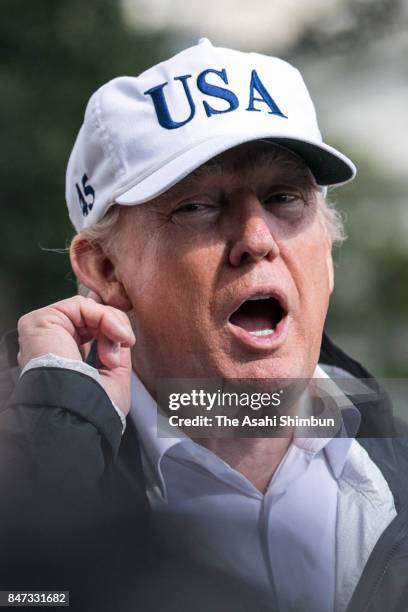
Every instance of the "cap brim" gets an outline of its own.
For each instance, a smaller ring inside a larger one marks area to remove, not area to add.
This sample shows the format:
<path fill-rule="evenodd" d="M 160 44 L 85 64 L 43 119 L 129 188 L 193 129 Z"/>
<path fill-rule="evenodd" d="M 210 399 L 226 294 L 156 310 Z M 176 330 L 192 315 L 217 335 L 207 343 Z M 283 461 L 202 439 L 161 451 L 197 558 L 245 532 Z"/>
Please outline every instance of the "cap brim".
<path fill-rule="evenodd" d="M 282 134 L 256 134 L 252 133 L 245 136 L 241 133 L 230 137 L 222 136 L 211 137 L 200 143 L 188 148 L 177 156 L 163 162 L 155 168 L 151 168 L 143 177 L 136 177 L 134 182 L 126 186 L 115 196 L 114 201 L 119 204 L 128 205 L 142 204 L 160 195 L 212 158 L 238 145 L 258 140 L 265 140 L 276 143 L 292 151 L 301 157 L 308 166 L 313 174 L 318 185 L 325 186 L 332 186 L 346 183 L 353 179 L 356 174 L 356 168 L 352 161 L 334 148 L 324 143 L 308 141 Z"/>

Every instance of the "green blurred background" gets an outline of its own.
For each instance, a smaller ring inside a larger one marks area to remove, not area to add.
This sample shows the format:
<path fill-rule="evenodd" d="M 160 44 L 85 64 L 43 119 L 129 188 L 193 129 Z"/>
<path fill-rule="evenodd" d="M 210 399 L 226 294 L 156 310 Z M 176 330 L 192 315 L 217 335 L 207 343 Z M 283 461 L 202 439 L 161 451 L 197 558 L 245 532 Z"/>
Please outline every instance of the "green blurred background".
<path fill-rule="evenodd" d="M 193 4 L 187 0 L 86 0 L 34 0 L 2 0 L 0 31 L 1 136 L 2 140 L 0 187 L 2 214 L 0 289 L 0 333 L 14 326 L 19 315 L 77 292 L 66 253 L 53 251 L 67 246 L 73 233 L 64 205 L 65 166 L 89 96 L 102 83 L 121 74 L 136 75 L 145 68 L 205 36 L 217 44 L 278 55 L 296 64 L 302 70 L 317 107 L 324 139 L 348 154 L 359 166 L 358 178 L 350 185 L 331 193 L 339 208 L 346 212 L 348 240 L 336 253 L 336 287 L 327 324 L 328 331 L 336 341 L 380 377 L 404 377 L 408 375 L 408 273 L 408 181 L 406 145 L 407 136 L 408 80 L 406 61 L 408 54 L 408 3 L 403 0 L 215 0 Z"/>

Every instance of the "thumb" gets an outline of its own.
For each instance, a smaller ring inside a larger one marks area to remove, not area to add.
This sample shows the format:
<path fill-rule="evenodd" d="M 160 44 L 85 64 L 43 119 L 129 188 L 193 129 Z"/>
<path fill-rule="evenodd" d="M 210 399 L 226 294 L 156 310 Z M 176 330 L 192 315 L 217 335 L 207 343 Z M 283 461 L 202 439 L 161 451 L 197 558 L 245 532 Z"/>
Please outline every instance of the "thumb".
<path fill-rule="evenodd" d="M 94 339 L 81 345 L 80 350 L 83 359 L 85 362 L 88 358 L 93 345 Z M 88 290 L 88 291 L 83 293 L 84 297 L 90 298 L 96 302 L 96 303 L 103 304 L 103 301 L 100 295 L 96 292 L 92 290 Z"/>
<path fill-rule="evenodd" d="M 132 368 L 131 359 L 131 352 L 129 347 L 124 347 L 119 344 L 117 349 L 117 364 L 113 367 L 111 366 L 106 368 L 102 366 L 99 370 L 102 384 L 107 394 L 113 403 L 120 408 L 125 415 L 129 412 L 131 397 L 131 372 Z"/>

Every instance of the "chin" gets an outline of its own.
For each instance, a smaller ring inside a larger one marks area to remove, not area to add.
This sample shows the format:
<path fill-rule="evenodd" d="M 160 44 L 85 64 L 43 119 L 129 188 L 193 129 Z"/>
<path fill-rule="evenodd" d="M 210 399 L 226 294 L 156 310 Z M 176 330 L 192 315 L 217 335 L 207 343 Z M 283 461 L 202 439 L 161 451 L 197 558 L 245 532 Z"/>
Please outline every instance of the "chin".
<path fill-rule="evenodd" d="M 231 378 L 244 379 L 273 379 L 302 378 L 307 377 L 310 369 L 302 366 L 300 361 L 277 356 L 271 358 L 257 359 L 244 362 L 231 362 L 228 366 L 225 364 L 220 368 L 219 375 L 224 378 L 231 379 Z"/>

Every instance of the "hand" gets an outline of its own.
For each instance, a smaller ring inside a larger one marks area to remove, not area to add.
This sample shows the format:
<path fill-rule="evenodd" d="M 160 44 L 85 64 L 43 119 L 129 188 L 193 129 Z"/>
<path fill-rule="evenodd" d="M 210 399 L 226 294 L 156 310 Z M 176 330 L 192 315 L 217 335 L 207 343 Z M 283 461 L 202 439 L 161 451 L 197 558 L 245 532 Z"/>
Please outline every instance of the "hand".
<path fill-rule="evenodd" d="M 83 361 L 89 351 L 91 340 L 97 339 L 98 359 L 101 365 L 99 369 L 103 385 L 112 402 L 127 414 L 130 407 L 130 385 L 131 363 L 130 348 L 136 341 L 127 315 L 118 309 L 98 303 L 100 297 L 91 292 L 88 297 L 77 296 L 60 301 L 22 316 L 18 323 L 18 327 L 20 350 L 18 356 L 19 363 L 23 368 L 32 358 L 51 353 L 63 357 Z"/>

